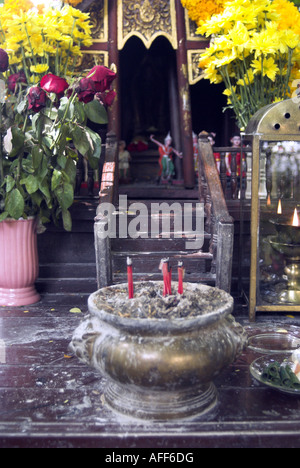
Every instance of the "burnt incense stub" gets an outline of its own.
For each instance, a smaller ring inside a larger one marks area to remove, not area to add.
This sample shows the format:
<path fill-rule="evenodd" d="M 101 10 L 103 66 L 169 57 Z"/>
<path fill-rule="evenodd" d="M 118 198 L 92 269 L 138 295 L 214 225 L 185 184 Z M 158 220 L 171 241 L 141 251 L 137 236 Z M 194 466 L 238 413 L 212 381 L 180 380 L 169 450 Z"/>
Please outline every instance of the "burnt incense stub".
<path fill-rule="evenodd" d="M 107 405 L 116 411 L 125 415 L 148 420 L 163 420 L 188 417 L 201 414 L 214 407 L 217 401 L 217 392 L 212 380 L 227 366 L 233 362 L 244 346 L 246 339 L 241 326 L 235 322 L 231 314 L 233 307 L 233 298 L 222 290 L 199 284 L 185 283 L 183 295 L 177 293 L 177 283 L 172 283 L 174 294 L 163 297 L 163 282 L 134 283 L 134 299 L 128 299 L 128 291 L 126 283 L 104 288 L 92 294 L 88 301 L 89 315 L 75 331 L 70 345 L 72 350 L 82 361 L 98 370 L 108 381 L 104 396 Z"/>

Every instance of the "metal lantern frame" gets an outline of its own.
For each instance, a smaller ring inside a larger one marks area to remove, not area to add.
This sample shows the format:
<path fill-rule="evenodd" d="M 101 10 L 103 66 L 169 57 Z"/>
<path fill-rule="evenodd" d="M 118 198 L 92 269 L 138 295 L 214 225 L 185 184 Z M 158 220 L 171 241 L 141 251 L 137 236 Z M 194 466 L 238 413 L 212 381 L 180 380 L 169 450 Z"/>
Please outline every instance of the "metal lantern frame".
<path fill-rule="evenodd" d="M 293 98 L 263 107 L 255 114 L 249 122 L 243 136 L 243 141 L 251 143 L 252 147 L 251 170 L 251 254 L 250 277 L 249 306 L 249 317 L 250 321 L 255 321 L 256 312 L 278 311 L 291 312 L 300 312 L 300 305 L 276 304 L 258 304 L 258 290 L 260 278 L 259 269 L 260 218 L 262 201 L 259 195 L 260 179 L 260 166 L 262 143 L 267 142 L 296 141 L 300 142 L 300 98 Z"/>

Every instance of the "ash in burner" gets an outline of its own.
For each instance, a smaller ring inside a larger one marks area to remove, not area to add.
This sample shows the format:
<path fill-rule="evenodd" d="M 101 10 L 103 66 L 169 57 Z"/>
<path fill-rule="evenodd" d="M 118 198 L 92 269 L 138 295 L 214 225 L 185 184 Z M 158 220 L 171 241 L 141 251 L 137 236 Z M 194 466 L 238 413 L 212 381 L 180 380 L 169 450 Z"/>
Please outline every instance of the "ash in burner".
<path fill-rule="evenodd" d="M 163 287 L 160 288 L 158 283 L 145 282 L 134 285 L 134 299 L 128 299 L 128 290 L 125 285 L 109 287 L 99 290 L 95 300 L 95 306 L 103 311 L 123 317 L 144 319 L 191 318 L 200 315 L 209 314 L 228 302 L 224 296 L 224 292 L 216 288 L 202 288 L 196 287 L 186 288 L 182 295 L 176 293 L 163 297 Z M 172 284 L 174 292 L 177 291 L 177 283 Z"/>

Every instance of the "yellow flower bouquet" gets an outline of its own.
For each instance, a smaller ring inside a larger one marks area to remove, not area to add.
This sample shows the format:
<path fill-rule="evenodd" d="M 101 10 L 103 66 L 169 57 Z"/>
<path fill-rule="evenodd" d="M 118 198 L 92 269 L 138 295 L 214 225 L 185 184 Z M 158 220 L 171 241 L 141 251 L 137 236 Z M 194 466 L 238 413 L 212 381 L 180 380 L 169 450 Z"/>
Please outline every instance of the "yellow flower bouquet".
<path fill-rule="evenodd" d="M 10 70 L 16 72 L 23 70 L 26 75 L 27 82 L 33 84 L 38 83 L 46 73 L 52 73 L 58 76 L 73 76 L 78 57 L 82 55 L 81 46 L 88 46 L 92 45 L 90 16 L 67 4 L 60 8 L 53 8 L 40 6 L 36 8 L 30 0 L 6 0 L 0 8 L 0 43 L 2 48 L 6 50 L 9 56 Z"/>
<path fill-rule="evenodd" d="M 299 78 L 300 48 L 300 14 L 295 4 L 287 0 L 232 0 L 224 3 L 222 11 L 209 17 L 203 21 L 198 21 L 199 26 L 197 32 L 210 38 L 210 45 L 201 56 L 199 66 L 204 70 L 205 78 L 209 79 L 211 83 L 224 83 L 228 107 L 233 109 L 240 129 L 244 129 L 250 119 L 258 109 L 270 103 L 289 97 Z"/>
<path fill-rule="evenodd" d="M 92 42 L 89 15 L 67 5 L 57 8 L 45 8 L 40 11 L 28 0 L 6 0 L 0 8 L 0 222 L 10 219 L 37 217 L 43 225 L 53 220 L 56 224 L 61 219 L 66 230 L 71 230 L 72 224 L 70 209 L 73 202 L 78 153 L 84 156 L 93 169 L 98 168 L 101 151 L 101 136 L 90 128 L 89 123 L 107 124 L 107 107 L 111 105 L 115 96 L 115 91 L 110 87 L 117 74 L 104 66 L 96 65 L 82 78 L 75 72 L 78 56 L 82 55 L 81 46 L 89 46 Z"/>

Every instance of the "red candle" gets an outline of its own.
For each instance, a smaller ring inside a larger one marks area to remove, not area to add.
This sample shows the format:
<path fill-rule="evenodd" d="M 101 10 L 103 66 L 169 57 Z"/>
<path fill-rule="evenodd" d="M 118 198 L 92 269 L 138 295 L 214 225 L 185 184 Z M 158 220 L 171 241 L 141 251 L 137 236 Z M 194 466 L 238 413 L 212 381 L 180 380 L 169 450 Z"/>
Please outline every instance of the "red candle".
<path fill-rule="evenodd" d="M 128 298 L 131 299 L 133 298 L 133 283 L 132 266 L 132 261 L 128 256 L 127 261 L 127 269 L 128 287 Z"/>
<path fill-rule="evenodd" d="M 183 294 L 183 283 L 184 273 L 183 262 L 178 262 L 178 292 L 179 294 Z"/>

